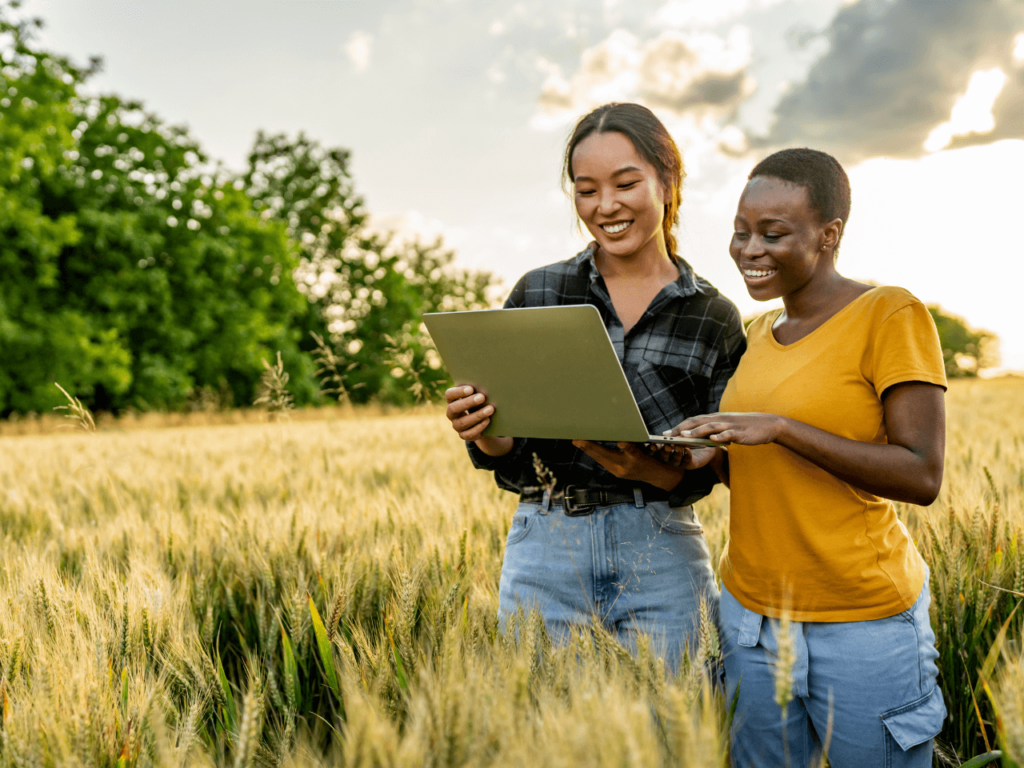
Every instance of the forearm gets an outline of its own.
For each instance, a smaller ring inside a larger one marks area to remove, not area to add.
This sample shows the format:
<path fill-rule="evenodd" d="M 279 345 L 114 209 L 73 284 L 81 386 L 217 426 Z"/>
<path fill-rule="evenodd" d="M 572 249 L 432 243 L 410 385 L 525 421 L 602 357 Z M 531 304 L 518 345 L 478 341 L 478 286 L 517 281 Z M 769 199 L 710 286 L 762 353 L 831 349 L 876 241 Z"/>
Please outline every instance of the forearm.
<path fill-rule="evenodd" d="M 942 463 L 926 454 L 920 454 L 902 445 L 866 443 L 842 437 L 789 418 L 777 417 L 780 421 L 775 443 L 786 448 L 845 482 L 859 489 L 885 498 L 927 506 L 933 502 L 938 493 L 942 478 Z"/>
<path fill-rule="evenodd" d="M 475 445 L 485 454 L 495 458 L 507 455 L 513 448 L 514 441 L 512 437 L 496 437 L 487 436 L 478 438 L 474 441 Z"/>

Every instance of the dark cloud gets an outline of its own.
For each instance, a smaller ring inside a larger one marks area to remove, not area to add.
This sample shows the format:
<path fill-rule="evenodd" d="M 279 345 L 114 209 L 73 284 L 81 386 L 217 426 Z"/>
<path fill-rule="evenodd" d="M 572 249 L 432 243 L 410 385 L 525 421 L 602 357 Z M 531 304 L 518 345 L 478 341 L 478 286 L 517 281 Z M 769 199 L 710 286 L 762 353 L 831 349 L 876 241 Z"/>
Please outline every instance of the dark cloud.
<path fill-rule="evenodd" d="M 996 123 L 993 131 L 954 138 L 950 146 L 985 143 L 1005 138 L 1024 138 L 1024 63 L 1013 56 L 1014 38 L 1024 30 L 1024 0 L 862 0 L 841 9 L 825 33 L 830 45 L 828 52 L 813 65 L 806 80 L 787 91 L 775 109 L 776 120 L 768 136 L 750 137 L 751 146 L 763 148 L 800 144 L 822 148 L 850 163 L 877 156 L 916 157 L 926 153 L 922 147 L 934 127 L 949 121 L 952 107 L 965 92 L 973 72 L 999 67 L 1008 79 L 992 110 Z"/>

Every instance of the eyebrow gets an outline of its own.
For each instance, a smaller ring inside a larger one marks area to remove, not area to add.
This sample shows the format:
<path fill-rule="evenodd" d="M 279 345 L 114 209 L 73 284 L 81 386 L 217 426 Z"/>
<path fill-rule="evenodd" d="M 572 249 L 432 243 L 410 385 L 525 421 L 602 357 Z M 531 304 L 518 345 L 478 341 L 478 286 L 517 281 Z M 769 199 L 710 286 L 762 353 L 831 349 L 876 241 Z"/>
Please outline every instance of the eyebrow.
<path fill-rule="evenodd" d="M 642 172 L 641 168 L 633 166 L 626 166 L 613 172 L 612 177 L 616 177 L 629 172 Z M 586 176 L 576 176 L 574 182 L 585 181 L 594 182 L 593 178 Z"/>
<path fill-rule="evenodd" d="M 760 225 L 767 224 L 777 223 L 789 226 L 789 224 L 786 220 L 778 218 L 766 218 L 764 219 L 760 219 L 755 223 Z M 737 215 L 734 220 L 741 220 L 746 223 L 745 219 Z"/>

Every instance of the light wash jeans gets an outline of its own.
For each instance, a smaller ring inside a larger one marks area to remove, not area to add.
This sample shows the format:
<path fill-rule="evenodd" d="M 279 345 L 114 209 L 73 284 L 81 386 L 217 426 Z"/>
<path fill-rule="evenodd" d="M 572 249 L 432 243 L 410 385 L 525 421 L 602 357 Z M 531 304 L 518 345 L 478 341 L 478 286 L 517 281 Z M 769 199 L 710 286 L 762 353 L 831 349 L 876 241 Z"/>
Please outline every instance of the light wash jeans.
<path fill-rule="evenodd" d="M 791 622 L 790 631 L 794 653 L 792 695 L 785 721 L 785 740 L 782 713 L 775 701 L 775 678 L 778 648 L 779 622 L 744 608 L 723 586 L 721 600 L 722 639 L 728 703 L 740 686 L 731 735 L 732 763 L 737 768 L 776 768 L 786 765 L 803 768 L 819 758 L 828 733 L 828 757 L 832 768 L 931 768 L 933 741 L 947 715 L 937 677 L 935 638 L 929 619 L 928 579 L 911 609 L 884 619 L 843 623 Z"/>
<path fill-rule="evenodd" d="M 702 528 L 691 506 L 672 508 L 665 502 L 648 502 L 642 508 L 629 503 L 598 507 L 590 516 L 567 517 L 557 503 L 548 508 L 536 503 L 521 503 L 515 513 L 508 536 L 499 589 L 499 617 L 502 628 L 519 606 L 539 609 L 554 642 L 566 641 L 571 625 L 589 624 L 594 616 L 625 646 L 635 650 L 638 632 L 651 635 L 653 648 L 664 657 L 670 669 L 676 669 L 688 641 L 696 648 L 695 628 L 699 625 L 698 608 L 701 594 L 706 598 L 712 617 L 717 620 L 718 592 Z"/>

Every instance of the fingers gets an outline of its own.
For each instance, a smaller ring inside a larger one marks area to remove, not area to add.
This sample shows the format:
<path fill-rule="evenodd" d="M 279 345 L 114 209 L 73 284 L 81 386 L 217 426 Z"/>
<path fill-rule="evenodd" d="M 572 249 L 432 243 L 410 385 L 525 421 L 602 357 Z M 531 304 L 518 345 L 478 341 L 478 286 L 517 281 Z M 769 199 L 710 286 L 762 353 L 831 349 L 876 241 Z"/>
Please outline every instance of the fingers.
<path fill-rule="evenodd" d="M 447 389 L 444 395 L 448 403 L 445 414 L 455 430 L 463 440 L 472 441 L 479 438 L 490 423 L 491 417 L 495 410 L 494 405 L 486 404 L 486 396 L 482 393 L 476 393 L 472 386 L 458 386 Z"/>
<path fill-rule="evenodd" d="M 471 428 L 458 432 L 460 438 L 468 442 L 473 441 L 480 438 L 487 427 L 490 423 L 490 418 L 484 418 L 484 419 Z"/>
<path fill-rule="evenodd" d="M 489 422 L 495 410 L 493 405 L 489 404 L 485 406 L 471 411 L 466 411 L 460 414 L 456 414 L 449 416 L 453 427 L 464 439 L 469 439 L 464 437 L 465 432 L 476 429 L 484 421 Z M 485 425 L 478 430 L 481 431 L 487 426 Z"/>
<path fill-rule="evenodd" d="M 688 418 L 671 429 L 663 433 L 666 436 L 692 436 L 687 433 L 696 427 L 718 418 L 718 414 L 707 414 Z"/>
<path fill-rule="evenodd" d="M 464 396 L 448 400 L 448 405 L 446 409 L 446 417 L 454 423 L 459 418 L 470 413 L 475 408 L 477 413 L 486 409 L 480 408 L 486 401 L 486 396 L 481 393 L 472 394 L 474 390 L 470 387 L 458 388 L 464 393 L 468 389 L 470 393 L 468 396 Z M 446 393 L 446 400 L 453 390 L 449 389 Z"/>
<path fill-rule="evenodd" d="M 448 388 L 445 393 L 446 402 L 450 403 L 473 394 L 474 390 L 473 386 L 467 386 L 462 385 Z"/>

